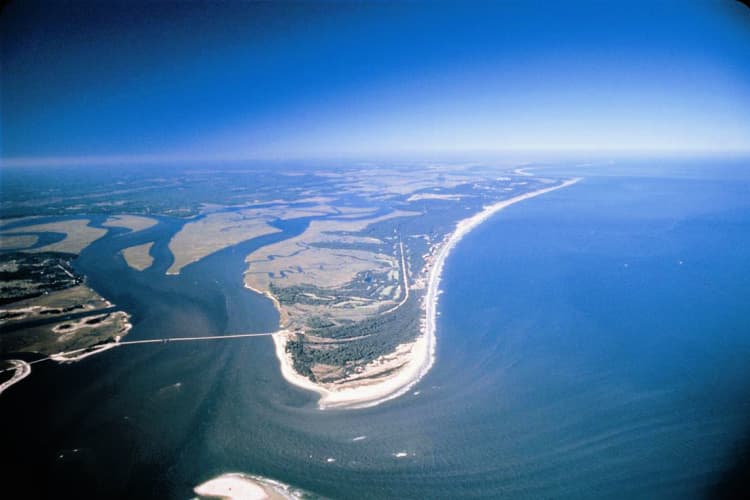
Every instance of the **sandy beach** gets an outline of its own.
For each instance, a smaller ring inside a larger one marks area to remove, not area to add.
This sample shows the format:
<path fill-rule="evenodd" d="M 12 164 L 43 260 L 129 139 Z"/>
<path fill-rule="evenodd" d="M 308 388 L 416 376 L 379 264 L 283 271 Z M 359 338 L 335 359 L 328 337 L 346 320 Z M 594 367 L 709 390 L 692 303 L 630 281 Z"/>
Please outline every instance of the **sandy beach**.
<path fill-rule="evenodd" d="M 61 363 L 71 363 L 76 362 L 118 346 L 119 342 L 108 342 L 94 347 L 79 349 L 72 351 L 58 353 L 50 355 L 48 359 Z"/>
<path fill-rule="evenodd" d="M 278 500 L 299 498 L 286 485 L 265 478 L 238 473 L 227 473 L 194 487 L 194 492 L 201 497 L 226 499 L 231 500 Z"/>
<path fill-rule="evenodd" d="M 440 282 L 444 264 L 452 249 L 465 235 L 499 211 L 511 205 L 577 183 L 581 178 L 575 178 L 554 186 L 530 192 L 486 206 L 481 212 L 459 222 L 454 230 L 440 246 L 428 275 L 427 291 L 422 306 L 423 316 L 420 336 L 414 341 L 397 347 L 397 355 L 404 361 L 392 375 L 372 383 L 363 382 L 359 385 L 344 388 L 340 390 L 331 390 L 313 382 L 295 371 L 292 364 L 291 355 L 286 352 L 286 344 L 292 332 L 281 330 L 273 335 L 276 355 L 279 360 L 282 376 L 290 383 L 298 387 L 316 392 L 321 396 L 317 406 L 321 409 L 353 409 L 370 407 L 400 396 L 406 393 L 427 374 L 435 362 L 437 308 Z M 362 375 L 366 378 L 370 369 L 374 369 L 380 364 L 377 360 L 369 364 Z M 278 301 L 273 300 L 278 309 Z"/>
<path fill-rule="evenodd" d="M 25 378 L 31 373 L 31 368 L 28 362 L 21 360 L 12 359 L 7 362 L 12 366 L 7 369 L 15 371 L 14 372 L 13 376 L 8 380 L 0 384 L 0 394 Z"/>

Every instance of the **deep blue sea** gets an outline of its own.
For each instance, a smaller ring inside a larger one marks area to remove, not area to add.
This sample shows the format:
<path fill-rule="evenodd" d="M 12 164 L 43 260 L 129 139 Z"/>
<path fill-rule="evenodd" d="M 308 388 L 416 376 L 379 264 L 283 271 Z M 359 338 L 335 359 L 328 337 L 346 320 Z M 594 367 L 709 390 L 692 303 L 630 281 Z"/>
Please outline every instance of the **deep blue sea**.
<path fill-rule="evenodd" d="M 750 163 L 703 161 L 683 164 L 644 162 L 621 165 L 554 168 L 547 172 L 584 176 L 580 183 L 509 207 L 465 237 L 447 260 L 439 307 L 437 362 L 413 393 L 369 410 L 318 412 L 310 395 L 282 381 L 270 338 L 122 347 L 69 366 L 38 363 L 31 376 L 0 397 L 0 418 L 4 455 L 14 462 L 2 472 L 4 485 L 27 480 L 31 496 L 77 495 L 82 498 L 191 498 L 193 486 L 224 472 L 244 472 L 269 477 L 319 495 L 336 498 L 699 498 L 719 495 L 715 487 L 741 474 L 750 439 Z M 170 261 L 165 242 L 180 224 L 164 218 L 160 225 L 134 236 L 118 229 L 83 252 L 77 264 L 98 291 L 133 314 L 132 339 L 274 330 L 278 319 L 269 301 L 242 288 L 243 258 L 254 246 L 302 231 L 305 221 L 284 227 L 284 232 L 223 251 L 187 268 L 179 277 L 163 275 Z M 154 240 L 157 266 L 141 274 L 126 267 L 117 249 Z"/>

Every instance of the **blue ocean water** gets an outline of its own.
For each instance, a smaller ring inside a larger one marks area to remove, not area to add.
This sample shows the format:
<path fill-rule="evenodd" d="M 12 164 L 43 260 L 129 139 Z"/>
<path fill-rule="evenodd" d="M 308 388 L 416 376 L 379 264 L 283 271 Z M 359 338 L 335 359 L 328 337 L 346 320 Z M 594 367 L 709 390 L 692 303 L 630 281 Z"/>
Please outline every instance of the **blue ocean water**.
<path fill-rule="evenodd" d="M 82 497 L 191 498 L 193 486 L 224 472 L 260 474 L 321 495 L 336 498 L 702 498 L 731 473 L 745 451 L 750 423 L 750 319 L 746 311 L 750 288 L 750 178 L 740 164 L 658 168 L 646 164 L 572 169 L 586 178 L 576 185 L 511 206 L 466 236 L 448 258 L 442 283 L 436 364 L 412 393 L 374 408 L 356 411 L 317 411 L 312 395 L 288 386 L 281 377 L 269 338 L 120 348 L 70 366 L 35 365 L 34 374 L 0 398 L 0 427 L 15 430 L 4 437 L 3 448 L 14 457 L 4 482 L 43 476 L 47 481 L 32 483 L 41 497 L 72 490 Z M 242 288 L 243 257 L 259 242 L 242 243 L 186 268 L 181 276 L 164 276 L 170 257 L 164 245 L 179 224 L 168 219 L 138 236 L 115 231 L 82 254 L 78 266 L 90 276 L 93 287 L 134 314 L 133 338 L 272 330 L 277 319 L 269 301 Z M 127 268 L 116 250 L 151 239 L 155 241 L 155 268 L 142 274 Z M 294 234 L 305 226 L 302 221 L 271 237 Z"/>
<path fill-rule="evenodd" d="M 750 423 L 750 373 L 747 363 L 750 352 L 750 318 L 746 312 L 750 286 L 750 191 L 746 178 L 714 177 L 709 166 L 702 176 L 662 175 L 597 176 L 596 169 L 580 184 L 510 208 L 469 236 L 452 257 L 447 270 L 443 311 L 441 360 L 452 359 L 452 370 L 465 373 L 461 366 L 473 367 L 459 385 L 476 392 L 471 427 L 484 426 L 486 436 L 505 434 L 508 438 L 477 440 L 476 445 L 495 455 L 497 491 L 525 497 L 622 498 L 681 498 L 704 495 L 732 459 Z M 450 369 L 442 361 L 435 375 Z M 459 359 L 450 352 L 465 352 Z"/>

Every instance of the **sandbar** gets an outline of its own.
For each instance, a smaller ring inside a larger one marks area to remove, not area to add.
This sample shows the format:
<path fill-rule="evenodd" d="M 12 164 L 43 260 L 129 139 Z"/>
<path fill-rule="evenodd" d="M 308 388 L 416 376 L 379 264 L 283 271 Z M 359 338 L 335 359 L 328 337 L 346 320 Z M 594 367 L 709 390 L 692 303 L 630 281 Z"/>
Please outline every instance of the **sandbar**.
<path fill-rule="evenodd" d="M 109 218 L 101 225 L 105 227 L 119 227 L 128 229 L 134 232 L 140 231 L 151 227 L 157 224 L 158 220 L 148 217 L 129 215 L 116 215 Z"/>
<path fill-rule="evenodd" d="M 32 250 L 34 252 L 62 252 L 78 254 L 92 243 L 102 237 L 107 233 L 106 229 L 91 227 L 88 219 L 73 219 L 63 221 L 18 227 L 4 231 L 2 236 L 20 233 L 33 233 L 50 232 L 63 233 L 66 235 L 64 239 L 58 242 L 43 246 Z"/>
<path fill-rule="evenodd" d="M 123 249 L 122 252 L 124 258 L 129 267 L 139 271 L 142 271 L 152 266 L 154 258 L 149 254 L 154 242 L 149 242 L 143 244 L 130 247 Z"/>
<path fill-rule="evenodd" d="M 20 250 L 28 248 L 36 244 L 38 240 L 38 236 L 34 235 L 14 235 L 12 236 L 0 235 L 0 250 Z"/>
<path fill-rule="evenodd" d="M 184 267 L 222 249 L 232 246 L 241 242 L 282 231 L 270 225 L 264 220 L 245 216 L 239 213 L 212 213 L 200 219 L 187 223 L 173 237 L 169 243 L 169 248 L 175 259 L 166 274 L 179 274 Z"/>
<path fill-rule="evenodd" d="M 216 498 L 231 500 L 279 500 L 301 498 L 301 495 L 293 493 L 287 485 L 265 478 L 239 473 L 226 473 L 194 487 L 194 492 L 201 497 Z"/>
<path fill-rule="evenodd" d="M 14 370 L 13 376 L 8 380 L 0 384 L 0 394 L 25 378 L 31 373 L 31 368 L 28 362 L 21 360 L 12 359 L 7 361 L 7 362 L 12 365 L 8 370 Z"/>

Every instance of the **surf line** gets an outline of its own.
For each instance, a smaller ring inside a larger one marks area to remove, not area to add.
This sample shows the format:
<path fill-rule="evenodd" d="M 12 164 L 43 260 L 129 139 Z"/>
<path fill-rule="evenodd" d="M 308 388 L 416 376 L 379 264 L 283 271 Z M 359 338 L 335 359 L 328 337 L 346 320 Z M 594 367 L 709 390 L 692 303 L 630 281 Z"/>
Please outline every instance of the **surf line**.
<path fill-rule="evenodd" d="M 291 356 L 286 351 L 287 335 L 274 335 L 275 351 L 280 364 L 282 375 L 287 382 L 298 387 L 314 392 L 319 395 L 318 408 L 322 410 L 331 409 L 358 409 L 372 407 L 406 394 L 427 374 L 435 363 L 436 351 L 437 308 L 443 266 L 452 250 L 464 236 L 498 212 L 512 205 L 578 183 L 582 178 L 574 178 L 533 191 L 528 192 L 487 205 L 479 212 L 457 223 L 454 230 L 436 248 L 435 258 L 429 268 L 427 278 L 427 290 L 420 306 L 420 334 L 411 344 L 407 360 L 394 375 L 370 385 L 338 389 L 330 389 L 305 377 L 295 370 Z M 279 310 L 278 300 L 274 302 Z"/>

